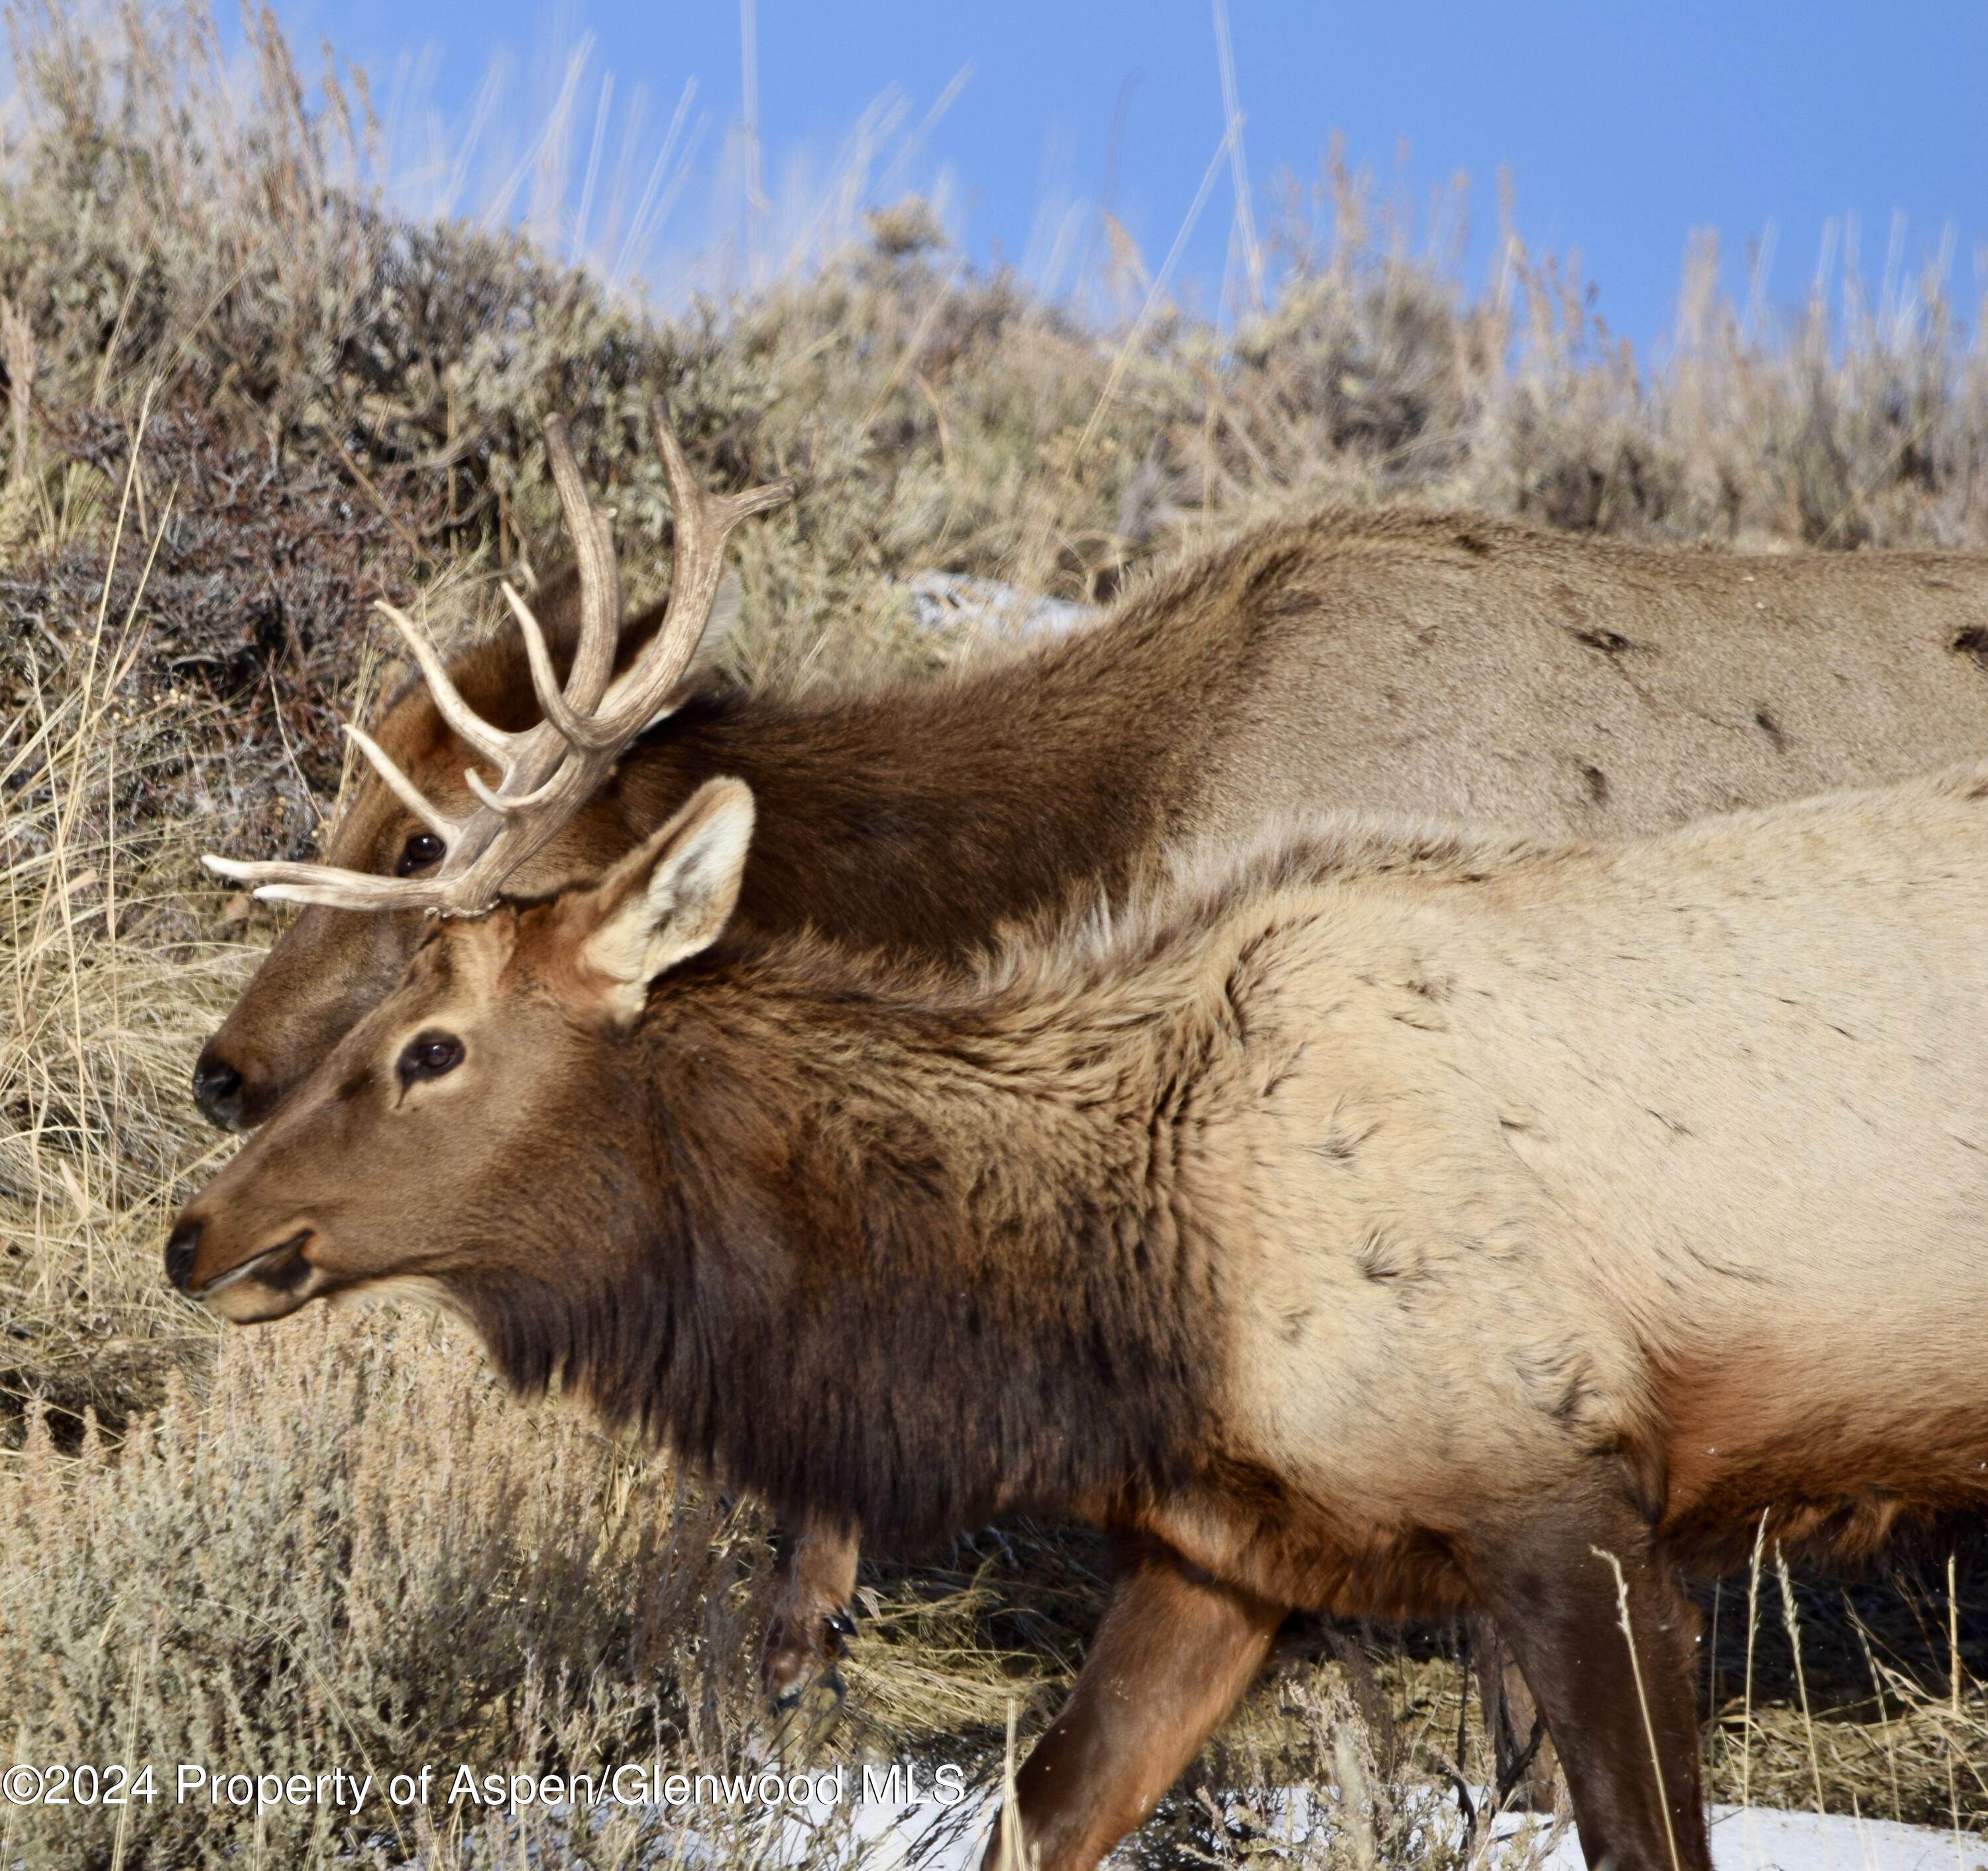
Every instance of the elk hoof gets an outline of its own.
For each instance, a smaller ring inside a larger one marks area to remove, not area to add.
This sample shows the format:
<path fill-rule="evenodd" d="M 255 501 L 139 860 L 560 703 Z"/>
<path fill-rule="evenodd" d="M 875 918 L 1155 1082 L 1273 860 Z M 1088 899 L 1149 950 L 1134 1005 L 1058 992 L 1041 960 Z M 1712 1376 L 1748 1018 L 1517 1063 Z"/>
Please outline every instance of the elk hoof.
<path fill-rule="evenodd" d="M 777 1618 L 769 1632 L 762 1660 L 762 1684 L 769 1700 L 775 1710 L 786 1714 L 804 1708 L 810 1713 L 810 1726 L 822 1722 L 831 1726 L 847 1694 L 844 1683 L 836 1666 L 847 1640 L 854 1636 L 855 1625 L 847 1608 L 837 1605 L 804 1620 Z"/>
<path fill-rule="evenodd" d="M 774 1708 L 783 1714 L 807 1707 L 827 1714 L 831 1717 L 838 1714 L 846 1699 L 846 1685 L 838 1670 L 830 1667 L 803 1681 L 796 1683 L 774 1697 Z"/>
<path fill-rule="evenodd" d="M 846 1684 L 832 1660 L 815 1646 L 804 1660 L 769 1653 L 765 1687 L 775 1712 L 776 1751 L 783 1757 L 803 1761 L 817 1758 L 826 1748 L 840 1719 L 846 1695 Z"/>

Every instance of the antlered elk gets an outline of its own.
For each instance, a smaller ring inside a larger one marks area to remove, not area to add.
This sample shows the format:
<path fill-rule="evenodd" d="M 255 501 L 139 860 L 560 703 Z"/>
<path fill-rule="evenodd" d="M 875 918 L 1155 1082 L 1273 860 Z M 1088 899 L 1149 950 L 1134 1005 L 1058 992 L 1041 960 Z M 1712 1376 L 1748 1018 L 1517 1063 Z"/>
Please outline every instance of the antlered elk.
<path fill-rule="evenodd" d="M 1423 1616 L 1488 1606 L 1515 1647 L 1560 1751 L 1587 1859 L 1638 1871 L 1707 1871 L 1684 1569 L 1731 1565 L 1756 1537 L 1861 1553 L 1903 1517 L 1988 1499 L 1988 764 L 1880 789 L 1731 816 L 1640 843 L 1554 845 L 1347 819 L 1192 866 L 1116 911 L 1035 924 L 971 974 L 730 925 L 748 870 L 751 793 L 720 779 L 597 883 L 431 927 L 402 981 L 178 1220 L 167 1261 L 181 1288 L 242 1322 L 350 1292 L 418 1291 L 467 1320 L 521 1390 L 560 1377 L 613 1421 L 638 1424 L 795 1515 L 847 1518 L 898 1548 L 1021 1509 L 1095 1519 L 1117 1538 L 1121 1567 L 1076 1688 L 1020 1774 L 1018 1819 L 1048 1871 L 1089 1866 L 1149 1809 L 1254 1675 L 1287 1608 Z"/>
<path fill-rule="evenodd" d="M 695 673 L 586 806 L 512 875 L 512 888 L 533 893 L 597 873 L 678 811 L 700 782 L 728 772 L 751 784 L 759 826 L 735 925 L 769 934 L 813 926 L 850 941 L 957 957 L 1078 879 L 1121 885 L 1165 838 L 1249 837 L 1278 813 L 1317 805 L 1476 816 L 1542 835 L 1610 835 L 1665 827 L 1708 811 L 1904 775 L 1988 746 L 1988 559 L 1958 554 L 1886 552 L 1747 558 L 1578 540 L 1483 518 L 1395 512 L 1278 521 L 1138 585 L 1094 630 L 962 677 L 829 697 L 778 698 L 739 693 Z M 290 925 L 200 1061 L 195 1087 L 217 1122 L 259 1123 L 397 980 L 423 928 L 411 911 L 360 917 L 308 908 Z M 812 1529 L 767 1665 L 776 1688 L 791 1686 L 836 1645 L 830 1625 L 854 1582 L 854 1545 L 832 1529 Z M 452 817 L 475 804 L 462 776 L 481 760 L 418 684 L 395 698 L 374 733 L 423 795 Z M 445 841 L 386 784 L 369 777 L 330 839 L 332 863 L 383 876 L 425 873 Z M 507 634 L 458 656 L 448 673 L 475 711 L 505 729 L 527 728 L 539 716 L 522 643 Z M 540 607 L 556 665 L 572 657 L 573 587 L 557 583 Z M 557 432 L 547 440 L 571 523 L 585 525 L 577 472 Z M 626 624 L 617 654 L 624 667 L 656 626 L 653 612 Z M 608 591 L 611 561 L 587 576 Z"/>
<path fill-rule="evenodd" d="M 1909 776 L 1988 745 L 1988 555 L 1909 552 L 1742 556 L 1574 539 L 1485 518 L 1397 512 L 1322 515 L 1264 525 L 1138 583 L 1097 627 L 953 679 L 894 684 L 865 694 L 776 697 L 726 687 L 705 658 L 595 795 L 512 874 L 514 888 L 538 893 L 597 873 L 675 812 L 704 778 L 735 774 L 754 789 L 760 828 L 738 915 L 756 930 L 822 928 L 855 941 L 961 957 L 999 922 L 1057 897 L 1077 880 L 1117 887 L 1164 840 L 1249 837 L 1280 813 L 1329 805 L 1495 823 L 1543 836 L 1607 836 L 1667 828 L 1708 812 Z M 198 1063 L 196 1096 L 227 1127 L 259 1124 L 396 980 L 421 930 L 411 914 L 357 918 L 307 910 L 288 927 Z M 417 684 L 396 694 L 374 737 L 421 793 L 452 819 L 474 804 L 465 773 L 492 765 Z M 386 877 L 427 875 L 445 840 L 376 775 L 364 778 L 331 836 L 330 862 Z M 522 637 L 505 632 L 462 653 L 446 672 L 473 711 L 504 730 L 529 728 L 539 715 Z M 584 605 L 619 603 L 614 561 L 604 539 L 537 607 L 553 664 L 564 675 Z M 552 423 L 547 451 L 575 538 L 595 528 L 561 424 Z M 627 620 L 609 657 L 624 668 L 658 626 L 661 609 Z"/>

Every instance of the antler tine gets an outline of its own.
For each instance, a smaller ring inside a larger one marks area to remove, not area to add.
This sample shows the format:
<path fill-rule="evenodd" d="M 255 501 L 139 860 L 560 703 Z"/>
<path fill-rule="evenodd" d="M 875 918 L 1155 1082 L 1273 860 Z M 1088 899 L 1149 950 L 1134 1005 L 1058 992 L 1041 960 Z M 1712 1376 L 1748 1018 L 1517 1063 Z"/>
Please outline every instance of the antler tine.
<path fill-rule="evenodd" d="M 648 406 L 651 431 L 663 467 L 675 518 L 678 552 L 702 558 L 714 549 L 721 551 L 728 534 L 744 519 L 782 505 L 794 498 L 794 482 L 788 477 L 728 497 L 714 495 L 698 481 L 684 453 L 661 398 L 657 397 Z"/>
<path fill-rule="evenodd" d="M 632 667 L 598 698 L 600 712 L 590 715 L 576 701 L 575 683 L 570 679 L 564 695 L 558 693 L 542 632 L 525 602 L 507 586 L 504 591 L 524 640 L 536 691 L 546 718 L 573 748 L 590 754 L 617 750 L 657 718 L 664 701 L 691 660 L 707 623 L 722 575 L 724 546 L 731 532 L 745 520 L 792 499 L 794 484 L 786 478 L 728 497 L 713 494 L 699 485 L 659 399 L 651 403 L 650 417 L 675 522 L 676 548 L 672 586 L 664 622 Z"/>
<path fill-rule="evenodd" d="M 594 506 L 583 478 L 563 417 L 549 416 L 544 429 L 547 458 L 565 521 L 573 542 L 580 586 L 581 610 L 579 641 L 563 696 L 576 713 L 588 714 L 597 705 L 613 671 L 622 609 L 619 576 L 609 516 Z"/>
<path fill-rule="evenodd" d="M 508 764 L 515 744 L 523 737 L 494 728 L 472 709 L 457 689 L 427 632 L 397 608 L 380 600 L 375 606 L 401 636 L 421 672 L 439 713 L 463 741 L 501 770 Z"/>
<path fill-rule="evenodd" d="M 258 897 L 363 910 L 418 908 L 447 914 L 477 914 L 490 906 L 508 875 L 556 835 L 602 781 L 624 748 L 658 717 L 706 627 L 722 576 L 725 541 L 742 521 L 793 498 L 787 481 L 722 498 L 699 487 L 660 404 L 651 413 L 676 519 L 677 552 L 672 590 L 661 627 L 624 678 L 610 684 L 619 635 L 620 589 L 609 518 L 589 498 L 563 420 L 554 416 L 546 424 L 547 457 L 579 562 L 582 610 L 580 640 L 565 687 L 560 687 L 543 633 L 525 601 L 507 584 L 502 589 L 521 633 L 544 719 L 528 731 L 508 733 L 482 720 L 462 697 L 426 633 L 392 606 L 380 607 L 405 639 L 445 720 L 474 751 L 499 769 L 495 788 L 472 770 L 464 778 L 479 808 L 458 819 L 442 813 L 362 729 L 346 730 L 396 798 L 447 843 L 440 868 L 424 879 L 388 877 L 308 863 L 245 862 L 209 856 L 202 861 L 218 876 L 252 884 Z"/>
<path fill-rule="evenodd" d="M 593 724 L 592 745 L 631 739 L 655 718 L 693 655 L 706 627 L 722 576 L 724 548 L 729 535 L 744 520 L 785 504 L 794 497 L 794 483 L 786 478 L 730 496 L 715 495 L 701 485 L 691 467 L 659 397 L 648 406 L 651 430 L 670 496 L 675 536 L 672 583 L 664 623 L 637 660 L 608 695 L 609 710 Z"/>
<path fill-rule="evenodd" d="M 492 789 L 472 770 L 463 775 L 468 788 L 483 805 L 492 812 L 508 817 L 536 809 L 559 797 L 568 783 L 566 776 L 569 768 L 563 765 L 552 776 L 529 794 L 508 794 Z"/>
<path fill-rule="evenodd" d="M 512 612 L 524 643 L 535 693 L 546 719 L 552 723 L 565 740 L 584 748 L 590 724 L 570 707 L 560 687 L 540 626 L 529 606 L 508 580 L 500 583 L 501 592 Z"/>
<path fill-rule="evenodd" d="M 441 880 L 388 877 L 299 861 L 242 861 L 207 854 L 200 860 L 205 867 L 224 879 L 254 885 L 253 894 L 259 899 L 333 907 L 371 910 L 414 908 L 442 909 L 453 907 L 451 893 Z"/>
<path fill-rule="evenodd" d="M 725 547 L 732 532 L 746 520 L 793 499 L 794 484 L 786 478 L 727 497 L 714 494 L 698 483 L 659 400 L 651 405 L 651 421 L 668 482 L 675 525 L 674 563 L 667 616 L 651 650 L 655 670 L 643 667 L 642 695 L 624 704 L 631 710 L 646 701 L 651 714 L 662 701 L 693 653 L 706 626 L 723 575 Z"/>
<path fill-rule="evenodd" d="M 463 825 L 433 805 L 378 744 L 355 724 L 344 724 L 343 731 L 363 753 L 383 781 L 405 806 L 445 842 L 460 834 Z"/>

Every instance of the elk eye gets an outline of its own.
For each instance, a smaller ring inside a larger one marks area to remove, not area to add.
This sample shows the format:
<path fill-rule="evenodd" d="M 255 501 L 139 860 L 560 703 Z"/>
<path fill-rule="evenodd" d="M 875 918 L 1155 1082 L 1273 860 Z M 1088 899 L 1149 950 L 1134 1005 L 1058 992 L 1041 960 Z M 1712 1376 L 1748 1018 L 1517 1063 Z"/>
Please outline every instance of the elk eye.
<path fill-rule="evenodd" d="M 409 836 L 396 866 L 397 875 L 406 876 L 437 863 L 445 856 L 446 848 L 442 840 L 431 832 L 424 831 Z"/>
<path fill-rule="evenodd" d="M 404 1047 L 398 1062 L 398 1075 L 404 1086 L 419 1079 L 438 1079 L 460 1064 L 465 1053 L 462 1042 L 454 1035 L 435 1031 L 418 1034 Z"/>

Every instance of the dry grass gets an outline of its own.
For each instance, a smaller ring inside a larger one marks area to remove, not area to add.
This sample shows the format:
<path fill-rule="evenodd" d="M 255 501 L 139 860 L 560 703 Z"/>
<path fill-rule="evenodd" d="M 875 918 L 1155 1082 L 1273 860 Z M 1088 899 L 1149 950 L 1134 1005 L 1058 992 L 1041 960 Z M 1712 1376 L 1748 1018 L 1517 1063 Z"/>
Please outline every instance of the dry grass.
<path fill-rule="evenodd" d="M 876 214 L 869 239 L 736 302 L 651 320 L 516 237 L 400 221 L 351 190 L 369 174 L 363 100 L 335 88 L 313 115 L 280 38 L 258 27 L 252 88 L 218 91 L 202 14 L 127 15 L 89 36 L 52 1 L 10 8 L 21 83 L 0 167 L 0 358 L 8 406 L 0 520 L 0 1731 L 18 1759 L 197 1759 L 251 1771 L 466 1760 L 506 1771 L 660 1755 L 708 1765 L 769 1748 L 747 1682 L 766 1561 L 752 1518 L 553 1406 L 526 1410 L 496 1396 L 472 1347 L 421 1322 L 309 1319 L 225 1341 L 159 1277 L 165 1218 L 224 1152 L 184 1093 L 191 1060 L 267 940 L 263 913 L 201 882 L 198 849 L 307 849 L 344 772 L 331 723 L 385 673 L 367 603 L 416 589 L 448 621 L 486 616 L 491 576 L 557 550 L 538 425 L 561 408 L 614 504 L 637 589 L 654 587 L 669 531 L 641 411 L 664 390 L 705 473 L 724 484 L 793 472 L 803 498 L 745 541 L 742 670 L 758 682 L 845 681 L 962 653 L 915 630 L 904 580 L 931 566 L 1094 599 L 1142 559 L 1270 512 L 1322 500 L 1470 502 L 1567 526 L 1729 545 L 1988 543 L 1988 359 L 1936 279 L 1870 310 L 1851 280 L 1783 329 L 1719 302 L 1702 262 L 1666 364 L 1645 373 L 1587 322 L 1577 283 L 1511 248 L 1483 294 L 1340 170 L 1290 196 L 1271 245 L 1273 301 L 1259 323 L 1228 335 L 1178 314 L 1124 252 L 1087 290 L 1124 309 L 1107 329 L 962 265 L 915 202 Z M 1851 1589 L 1763 1573 L 1709 1598 L 1707 1758 L 1717 1794 L 1981 1828 L 1988 1819 L 1988 1574 L 1976 1533 L 1948 1582 L 1946 1555 Z M 1141 1846 L 1151 1863 L 1258 1857 L 1358 1870 L 1462 1853 L 1431 1812 L 1489 1777 L 1449 1635 L 1305 1631 Z M 975 1536 L 941 1567 L 867 1572 L 840 1748 L 963 1758 L 997 1777 L 1012 1709 L 1025 1740 L 1068 1678 L 1095 1613 L 1102 1551 L 1081 1534 L 1028 1527 Z M 597 1834 L 536 1814 L 511 1825 L 438 1808 L 354 1826 L 223 1809 L 0 1813 L 0 1866 L 502 1860 L 634 1863 L 670 1829 L 625 1812 Z M 1295 1836 L 1273 1788 L 1329 1779 L 1351 1792 L 1345 1817 Z M 715 1848 L 747 1857 L 764 1842 L 739 1821 Z M 855 1863 L 855 1842 L 825 1836 L 817 1860 Z"/>
<path fill-rule="evenodd" d="M 517 1408 L 497 1390 L 471 1348 L 414 1326 L 327 1317 L 225 1342 L 198 1396 L 172 1373 L 162 1407 L 110 1446 L 90 1423 L 73 1455 L 59 1454 L 41 1408 L 32 1411 L 0 1501 L 0 1675 L 8 1684 L 6 1713 L 25 1758 L 98 1762 L 194 1763 L 286 1775 L 344 1768 L 376 1781 L 428 1764 L 526 1771 L 587 1761 L 605 1743 L 616 1759 L 735 1760 L 749 1700 L 749 1630 L 764 1548 L 749 1521 L 678 1488 L 661 1463 L 615 1447 L 573 1410 Z M 7 1815 L 31 1862 L 92 1862 L 121 1833 L 129 1863 L 208 1864 L 235 1856 L 245 1834 L 213 1821 L 208 1803 L 161 1799 L 113 1811 L 27 1808 Z M 333 1809 L 281 1805 L 245 1829 L 272 1863 L 323 1859 L 349 1834 Z M 402 1853 L 434 1849 L 426 1829 L 462 1814 L 393 1807 L 381 1796 L 360 1817 Z"/>

